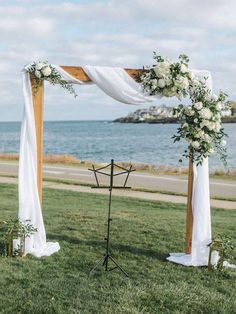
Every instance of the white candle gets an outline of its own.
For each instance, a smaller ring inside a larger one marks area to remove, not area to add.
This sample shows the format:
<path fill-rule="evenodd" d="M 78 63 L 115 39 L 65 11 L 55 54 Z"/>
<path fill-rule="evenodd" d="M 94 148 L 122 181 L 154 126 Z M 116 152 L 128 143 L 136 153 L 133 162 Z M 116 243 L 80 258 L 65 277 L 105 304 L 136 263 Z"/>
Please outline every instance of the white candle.
<path fill-rule="evenodd" d="M 218 262 L 220 258 L 219 252 L 215 250 L 213 252 L 212 250 L 211 259 L 211 264 L 215 267 L 216 267 Z"/>
<path fill-rule="evenodd" d="M 18 239 L 13 239 L 13 251 L 16 250 L 18 250 L 20 247 L 20 238 L 16 238 Z"/>

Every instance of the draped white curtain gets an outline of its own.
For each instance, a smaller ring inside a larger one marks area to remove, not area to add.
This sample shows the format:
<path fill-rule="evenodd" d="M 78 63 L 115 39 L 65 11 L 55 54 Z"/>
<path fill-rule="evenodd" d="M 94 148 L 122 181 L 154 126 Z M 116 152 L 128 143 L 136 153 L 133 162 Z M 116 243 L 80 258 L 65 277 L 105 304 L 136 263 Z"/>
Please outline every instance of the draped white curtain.
<path fill-rule="evenodd" d="M 49 256 L 60 249 L 58 242 L 47 242 L 42 213 L 37 187 L 37 158 L 36 135 L 34 119 L 33 100 L 31 86 L 30 77 L 25 68 L 22 72 L 23 92 L 25 102 L 21 133 L 20 155 L 19 168 L 19 211 L 18 216 L 21 221 L 30 220 L 33 225 L 37 228 L 37 232 L 26 240 L 26 252 L 38 257 L 45 256 Z M 177 253 L 170 255 L 169 260 L 180 264 L 198 266 L 207 264 L 208 249 L 206 245 L 211 241 L 211 225 L 209 195 L 209 184 L 208 161 L 206 158 L 202 166 L 194 167 L 193 199 L 192 200 L 194 221 L 193 226 L 193 231 L 192 254 L 188 255 Z M 107 67 L 85 66 L 83 69 L 94 83 L 107 94 L 111 97 L 121 102 L 129 104 L 141 104 L 153 101 L 156 97 L 150 96 L 144 93 L 140 85 L 135 80 L 130 77 L 124 69 L 120 68 Z M 54 65 L 64 80 L 76 84 L 85 84 L 69 74 L 59 66 Z M 211 81 L 211 74 L 207 71 L 192 71 L 198 78 L 208 77 L 208 87 L 212 90 Z"/>

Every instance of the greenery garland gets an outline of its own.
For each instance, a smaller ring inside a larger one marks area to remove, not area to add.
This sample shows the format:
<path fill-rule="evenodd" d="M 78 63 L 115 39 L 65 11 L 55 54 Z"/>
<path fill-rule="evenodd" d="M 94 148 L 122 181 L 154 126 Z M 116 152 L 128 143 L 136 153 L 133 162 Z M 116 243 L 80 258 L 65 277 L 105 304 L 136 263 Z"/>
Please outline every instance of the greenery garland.
<path fill-rule="evenodd" d="M 38 62 L 34 62 L 26 68 L 29 73 L 33 76 L 34 83 L 34 87 L 33 94 L 36 95 L 38 91 L 40 85 L 42 81 L 47 80 L 50 84 L 54 85 L 59 84 L 62 88 L 66 90 L 75 97 L 77 96 L 77 95 L 73 87 L 73 85 L 65 80 L 63 80 L 61 74 L 50 64 L 46 61 L 42 62 L 42 61 Z"/>
<path fill-rule="evenodd" d="M 177 130 L 177 134 L 173 135 L 174 142 L 184 139 L 188 142 L 188 150 L 184 150 L 183 157 L 191 157 L 197 165 L 202 164 L 203 160 L 215 152 L 219 154 L 221 159 L 225 165 L 227 156 L 226 151 L 226 142 L 225 137 L 227 136 L 221 124 L 222 111 L 230 109 L 226 102 L 226 94 L 222 91 L 218 95 L 211 95 L 211 91 L 206 87 L 207 76 L 202 80 L 197 79 L 189 69 L 189 58 L 185 55 L 180 55 L 177 62 L 172 62 L 158 55 L 154 52 L 153 58 L 155 62 L 152 66 L 146 68 L 140 79 L 143 89 L 151 95 L 156 95 L 168 97 L 176 96 L 180 100 L 188 95 L 191 101 L 191 105 L 185 107 L 182 103 L 173 109 L 173 113 L 179 120 L 180 126 Z"/>

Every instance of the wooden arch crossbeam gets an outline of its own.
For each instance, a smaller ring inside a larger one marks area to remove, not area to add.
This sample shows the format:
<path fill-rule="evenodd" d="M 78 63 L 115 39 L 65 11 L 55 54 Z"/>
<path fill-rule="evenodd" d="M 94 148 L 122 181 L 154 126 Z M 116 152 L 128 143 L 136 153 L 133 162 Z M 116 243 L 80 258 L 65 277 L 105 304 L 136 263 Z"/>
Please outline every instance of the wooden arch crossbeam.
<path fill-rule="evenodd" d="M 42 204 L 42 187 L 43 175 L 42 177 L 43 169 L 43 122 L 44 100 L 44 86 L 42 81 L 41 81 L 37 94 L 32 93 L 33 95 L 33 102 L 35 122 L 36 135 L 37 149 L 37 182 L 39 198 Z M 192 210 L 192 205 L 193 183 L 193 163 L 190 155 L 189 162 L 188 190 L 187 206 L 186 229 L 186 241 L 185 250 L 187 254 L 191 254 L 192 234 L 193 219 Z M 64 70 L 77 79 L 83 82 L 87 82 L 91 81 L 87 74 L 85 72 L 82 67 L 76 66 L 61 66 Z M 125 71 L 133 78 L 135 79 L 145 70 L 141 69 L 134 69 L 126 68 Z M 31 75 L 31 79 L 32 91 L 34 90 L 34 77 L 35 76 Z"/>

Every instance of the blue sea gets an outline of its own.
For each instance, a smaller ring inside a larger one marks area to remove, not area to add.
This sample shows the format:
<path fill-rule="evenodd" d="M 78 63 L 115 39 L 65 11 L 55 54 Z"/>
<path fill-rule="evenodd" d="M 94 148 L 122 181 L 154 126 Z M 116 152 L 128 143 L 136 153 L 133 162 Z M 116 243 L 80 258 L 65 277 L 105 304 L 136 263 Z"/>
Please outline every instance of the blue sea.
<path fill-rule="evenodd" d="M 187 161 L 185 159 L 181 165 L 179 161 L 184 150 L 187 147 L 184 141 L 174 144 L 171 136 L 177 131 L 178 124 L 124 124 L 107 121 L 54 121 L 44 123 L 44 153 L 53 154 L 68 154 L 76 156 L 79 160 L 90 160 L 100 162 L 109 162 L 112 157 L 117 161 L 128 161 L 164 165 L 172 165 L 176 166 L 187 165 Z M 8 152 L 19 153 L 20 128 L 20 122 L 0 122 L 0 152 Z M 227 140 L 228 156 L 228 168 L 236 168 L 236 124 L 225 124 L 224 127 L 229 136 Z M 210 169 L 223 168 L 223 164 L 214 154 L 210 159 Z"/>

